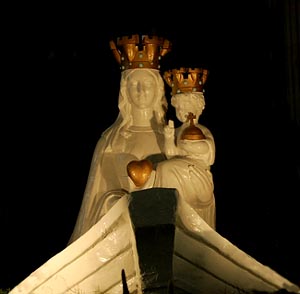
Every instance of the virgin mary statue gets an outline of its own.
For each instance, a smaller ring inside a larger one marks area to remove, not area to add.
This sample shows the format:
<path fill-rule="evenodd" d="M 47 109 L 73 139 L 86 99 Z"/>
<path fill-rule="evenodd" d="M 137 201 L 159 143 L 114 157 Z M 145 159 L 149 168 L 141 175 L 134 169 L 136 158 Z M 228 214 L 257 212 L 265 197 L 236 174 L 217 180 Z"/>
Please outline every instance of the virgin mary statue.
<path fill-rule="evenodd" d="M 151 187 L 154 180 L 153 164 L 165 159 L 163 149 L 165 118 L 167 107 L 167 101 L 165 96 L 164 81 L 160 73 L 158 61 L 170 48 L 169 42 L 162 38 L 135 35 L 118 39 L 117 47 L 113 41 L 110 45 L 117 60 L 121 65 L 121 76 L 119 96 L 118 101 L 119 113 L 114 123 L 104 131 L 95 148 L 91 164 L 85 191 L 77 220 L 69 242 L 71 243 L 90 229 L 107 211 L 116 200 L 133 190 L 139 189 L 128 175 L 127 166 L 131 161 L 141 161 L 151 157 L 151 172 L 143 188 Z M 140 50 L 139 43 L 143 45 L 145 49 Z"/>

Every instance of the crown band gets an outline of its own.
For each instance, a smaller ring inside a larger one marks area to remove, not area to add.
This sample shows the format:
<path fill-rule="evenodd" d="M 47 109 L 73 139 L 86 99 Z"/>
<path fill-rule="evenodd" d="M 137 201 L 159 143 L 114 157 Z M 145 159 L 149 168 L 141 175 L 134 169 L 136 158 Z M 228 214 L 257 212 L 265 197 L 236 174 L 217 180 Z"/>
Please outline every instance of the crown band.
<path fill-rule="evenodd" d="M 144 35 L 141 36 L 137 34 L 134 35 L 117 38 L 117 44 L 112 39 L 110 42 L 110 47 L 116 60 L 120 65 L 122 71 L 127 69 L 142 68 L 146 68 L 159 69 L 160 65 L 159 63 L 162 57 L 168 53 L 171 49 L 171 44 L 168 40 L 161 37 Z"/>

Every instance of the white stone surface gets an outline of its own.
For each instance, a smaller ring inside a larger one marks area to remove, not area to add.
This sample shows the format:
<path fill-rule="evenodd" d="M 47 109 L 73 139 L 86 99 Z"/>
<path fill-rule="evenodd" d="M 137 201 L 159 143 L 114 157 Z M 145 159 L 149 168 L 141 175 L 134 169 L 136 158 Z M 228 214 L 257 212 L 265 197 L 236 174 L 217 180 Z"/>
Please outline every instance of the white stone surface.
<path fill-rule="evenodd" d="M 28 294 L 89 293 L 102 293 L 119 294 L 123 293 L 123 287 L 121 279 L 121 272 L 123 268 L 126 274 L 128 287 L 131 292 L 136 291 L 141 294 L 141 281 L 138 262 L 134 232 L 129 218 L 127 197 L 123 196 L 104 217 L 85 234 L 50 259 L 9 292 L 12 294 Z"/>

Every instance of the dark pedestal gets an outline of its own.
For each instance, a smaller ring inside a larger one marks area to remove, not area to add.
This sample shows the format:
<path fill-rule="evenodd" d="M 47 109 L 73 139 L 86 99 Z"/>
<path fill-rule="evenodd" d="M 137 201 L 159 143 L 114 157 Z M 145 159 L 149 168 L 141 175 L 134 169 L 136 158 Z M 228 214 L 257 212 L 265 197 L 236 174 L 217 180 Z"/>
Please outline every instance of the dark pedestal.
<path fill-rule="evenodd" d="M 177 203 L 177 193 L 175 189 L 155 188 L 133 192 L 129 206 L 129 210 L 134 227 L 136 236 L 137 248 L 139 256 L 139 263 L 144 284 L 143 293 L 173 293 L 172 280 L 173 273 L 172 268 L 172 264 L 174 245 L 175 226 Z"/>

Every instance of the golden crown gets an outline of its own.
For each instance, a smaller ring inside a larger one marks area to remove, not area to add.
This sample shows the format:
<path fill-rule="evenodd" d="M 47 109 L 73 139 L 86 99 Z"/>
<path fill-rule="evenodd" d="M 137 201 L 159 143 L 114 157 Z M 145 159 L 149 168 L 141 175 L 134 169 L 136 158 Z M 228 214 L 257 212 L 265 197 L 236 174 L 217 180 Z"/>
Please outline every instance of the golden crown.
<path fill-rule="evenodd" d="M 166 82 L 172 89 L 172 96 L 179 93 L 190 92 L 203 92 L 203 87 L 206 82 L 208 74 L 208 70 L 201 68 L 185 68 L 183 67 L 178 69 L 174 69 L 164 72 L 163 76 Z"/>
<path fill-rule="evenodd" d="M 134 35 L 121 37 L 117 38 L 117 44 L 112 39 L 109 44 L 114 56 L 117 61 L 121 66 L 121 70 L 131 69 L 136 68 L 148 68 L 159 69 L 160 65 L 159 63 L 162 57 L 168 53 L 171 49 L 171 42 L 161 37 L 156 36 L 140 35 L 136 34 Z"/>

